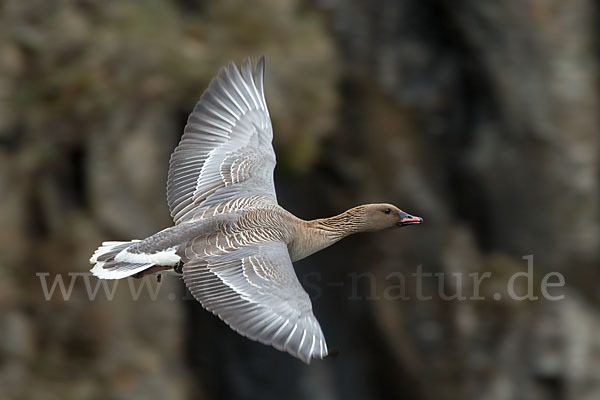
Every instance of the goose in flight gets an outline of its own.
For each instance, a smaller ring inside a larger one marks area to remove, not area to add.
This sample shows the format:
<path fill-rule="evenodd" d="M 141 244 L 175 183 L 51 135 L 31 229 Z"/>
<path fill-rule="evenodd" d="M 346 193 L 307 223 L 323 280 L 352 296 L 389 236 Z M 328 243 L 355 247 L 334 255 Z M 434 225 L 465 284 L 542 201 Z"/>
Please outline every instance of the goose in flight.
<path fill-rule="evenodd" d="M 354 207 L 334 217 L 306 221 L 296 217 L 278 204 L 273 179 L 276 158 L 272 145 L 272 127 L 264 94 L 264 58 L 260 58 L 254 75 L 248 59 L 240 70 L 232 63 L 220 70 L 198 102 L 190 115 L 181 140 L 171 156 L 167 184 L 167 202 L 175 225 L 142 240 L 104 242 L 91 257 L 92 274 L 103 279 L 118 279 L 169 270 L 182 274 L 185 285 L 204 308 L 214 313 L 239 334 L 289 353 L 307 363 L 313 358 L 324 358 L 328 351 L 322 330 L 313 313 L 310 299 L 295 274 L 292 263 L 327 247 L 353 233 L 371 231 L 422 223 L 422 219 L 408 214 L 390 204 L 371 204 Z"/>

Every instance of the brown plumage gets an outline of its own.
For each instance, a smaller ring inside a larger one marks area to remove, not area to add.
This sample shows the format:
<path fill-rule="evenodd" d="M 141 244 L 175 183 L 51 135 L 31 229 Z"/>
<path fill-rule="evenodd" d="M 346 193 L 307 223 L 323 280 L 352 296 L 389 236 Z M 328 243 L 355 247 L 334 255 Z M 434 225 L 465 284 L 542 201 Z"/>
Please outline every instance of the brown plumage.
<path fill-rule="evenodd" d="M 264 59 L 260 59 L 254 76 L 247 60 L 240 71 L 233 63 L 221 70 L 190 114 L 182 139 L 171 157 L 167 186 L 167 199 L 175 225 L 145 239 L 126 242 L 105 242 L 90 259 L 93 274 L 103 279 L 119 279 L 131 276 L 137 277 L 167 269 L 182 273 L 186 286 L 203 307 L 217 315 L 240 334 L 290 353 L 308 363 L 314 357 L 323 358 L 328 352 L 323 333 L 312 311 L 310 300 L 294 273 L 292 263 L 327 247 L 351 234 L 421 223 L 423 219 L 412 216 L 389 204 L 371 204 L 354 207 L 336 216 L 308 221 L 297 218 L 277 203 L 273 179 L 275 156 L 272 146 L 272 129 L 263 89 Z"/>

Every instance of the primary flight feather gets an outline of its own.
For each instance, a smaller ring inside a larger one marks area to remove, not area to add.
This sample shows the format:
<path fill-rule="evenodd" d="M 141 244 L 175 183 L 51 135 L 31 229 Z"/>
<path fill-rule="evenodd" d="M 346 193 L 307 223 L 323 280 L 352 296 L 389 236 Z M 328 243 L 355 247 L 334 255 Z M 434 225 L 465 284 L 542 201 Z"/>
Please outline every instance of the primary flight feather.
<path fill-rule="evenodd" d="M 370 204 L 355 207 L 333 217 L 307 221 L 298 218 L 277 204 L 273 175 L 276 159 L 272 144 L 273 132 L 264 93 L 264 58 L 260 58 L 254 75 L 248 59 L 240 70 L 232 63 L 222 69 L 203 94 L 190 115 L 181 140 L 171 157 L 167 185 L 167 200 L 175 225 L 145 239 L 122 242 L 104 242 L 91 257 L 92 273 L 102 279 L 119 279 L 131 276 L 138 277 L 165 270 L 173 270 L 182 274 L 186 286 L 203 307 L 217 315 L 241 335 L 287 352 L 307 363 L 313 358 L 324 358 L 329 352 L 320 326 L 313 313 L 309 297 L 298 281 L 292 263 L 316 252 L 354 233 L 422 223 L 422 218 L 412 216 L 389 204 Z"/>

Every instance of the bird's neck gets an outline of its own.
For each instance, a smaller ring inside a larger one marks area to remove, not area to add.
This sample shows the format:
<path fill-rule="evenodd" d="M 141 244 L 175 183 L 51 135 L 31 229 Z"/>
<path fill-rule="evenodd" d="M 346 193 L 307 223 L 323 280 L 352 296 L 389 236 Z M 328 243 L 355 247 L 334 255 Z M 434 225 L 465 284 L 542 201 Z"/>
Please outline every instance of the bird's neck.
<path fill-rule="evenodd" d="M 365 230 L 366 222 L 364 216 L 359 207 L 355 207 L 335 216 L 308 221 L 307 222 L 309 228 L 322 234 L 323 235 L 337 239 L 336 241 L 355 233 L 361 232 Z"/>
<path fill-rule="evenodd" d="M 301 221 L 302 228 L 298 230 L 297 236 L 290 250 L 292 261 L 296 261 L 306 257 L 327 247 L 352 234 L 364 231 L 365 222 L 362 214 L 350 209 L 343 213 L 332 217 L 305 221 Z"/>

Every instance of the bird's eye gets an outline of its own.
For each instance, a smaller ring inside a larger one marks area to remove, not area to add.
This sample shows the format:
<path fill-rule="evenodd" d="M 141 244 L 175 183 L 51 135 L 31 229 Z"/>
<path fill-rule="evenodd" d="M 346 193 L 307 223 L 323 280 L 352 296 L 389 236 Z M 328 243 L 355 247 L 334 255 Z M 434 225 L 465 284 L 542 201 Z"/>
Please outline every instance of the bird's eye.
<path fill-rule="evenodd" d="M 384 213 L 388 214 L 391 213 L 391 209 L 390 208 L 386 208 L 384 211 Z"/>

